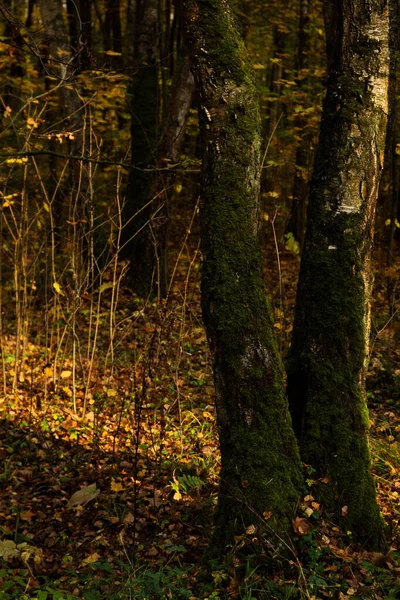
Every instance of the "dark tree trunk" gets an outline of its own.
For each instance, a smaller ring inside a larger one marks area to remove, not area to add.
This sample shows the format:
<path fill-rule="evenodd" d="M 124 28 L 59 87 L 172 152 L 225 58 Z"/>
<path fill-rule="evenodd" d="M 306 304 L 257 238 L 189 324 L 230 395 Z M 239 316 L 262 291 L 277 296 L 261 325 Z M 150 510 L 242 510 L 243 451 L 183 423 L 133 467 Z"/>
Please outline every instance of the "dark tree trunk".
<path fill-rule="evenodd" d="M 254 532 L 264 529 L 264 516 L 272 529 L 281 533 L 288 530 L 302 486 L 301 466 L 286 401 L 282 389 L 282 368 L 274 337 L 271 313 L 265 294 L 259 246 L 257 240 L 259 182 L 260 176 L 260 121 L 258 103 L 248 59 L 228 0 L 179 0 L 176 4 L 179 9 L 200 103 L 199 111 L 203 154 L 201 205 L 201 231 L 203 262 L 202 285 L 202 310 L 213 361 L 217 412 L 222 463 L 219 500 L 215 518 L 216 527 L 211 548 L 213 553 L 223 552 L 226 545 L 233 543 L 233 536 L 243 534 L 250 525 L 255 525 Z"/>
<path fill-rule="evenodd" d="M 164 130 L 159 143 L 156 154 L 157 167 L 160 167 L 160 171 L 156 172 L 153 180 L 152 193 L 154 200 L 152 204 L 153 217 L 151 223 L 153 241 L 152 245 L 156 254 L 157 266 L 157 278 L 156 283 L 160 298 L 166 295 L 168 287 L 168 253 L 167 248 L 169 213 L 169 203 L 173 188 L 175 179 L 173 167 L 179 160 L 181 148 L 184 137 L 187 119 L 190 111 L 194 87 L 194 80 L 190 68 L 188 57 L 186 55 L 182 60 L 171 94 L 168 105 L 168 112 L 166 116 Z M 171 172 L 165 169 L 172 167 Z"/>
<path fill-rule="evenodd" d="M 190 68 L 189 58 L 186 55 L 182 60 L 169 101 L 168 106 L 167 116 L 162 137 L 158 149 L 158 157 L 160 161 L 176 163 L 179 159 L 180 150 L 185 131 L 185 127 L 191 105 L 194 88 L 194 80 Z"/>
<path fill-rule="evenodd" d="M 60 84 L 59 90 L 60 110 L 64 130 L 73 133 L 73 139 L 69 139 L 69 151 L 73 157 L 69 166 L 70 177 L 67 194 L 58 194 L 52 208 L 54 220 L 55 235 L 60 241 L 61 246 L 67 243 L 70 234 L 63 227 L 68 214 L 70 220 L 79 221 L 79 232 L 76 227 L 73 235 L 76 246 L 76 254 L 79 259 L 76 264 L 74 275 L 75 281 L 86 271 L 83 263 L 84 257 L 85 239 L 87 235 L 86 214 L 89 201 L 89 185 L 87 165 L 85 161 L 80 161 L 77 157 L 84 156 L 87 151 L 84 115 L 84 107 L 74 85 L 74 77 L 81 67 L 76 60 L 76 55 L 72 47 L 70 36 L 70 31 L 65 20 L 64 5 L 58 0 L 36 0 L 41 14 L 48 45 L 48 51 L 54 60 L 45 65 L 46 85 L 55 77 Z M 50 162 L 50 171 L 55 173 L 53 158 Z M 79 4 L 75 4 L 74 9 L 79 8 Z M 69 203 L 65 203 L 67 196 Z"/>
<path fill-rule="evenodd" d="M 387 121 L 390 58 L 389 45 L 390 12 L 387 0 L 326 0 L 325 5 L 329 78 L 321 125 L 320 138 L 310 189 L 307 230 L 298 288 L 293 338 L 288 360 L 288 393 L 294 424 L 300 442 L 303 461 L 316 468 L 316 477 L 323 481 L 318 488 L 328 511 L 360 540 L 372 547 L 380 545 L 382 522 L 376 501 L 374 484 L 370 471 L 370 458 L 367 439 L 368 419 L 365 392 L 365 377 L 370 325 L 370 302 L 372 281 L 371 260 L 375 209 L 384 156 Z"/>
<path fill-rule="evenodd" d="M 287 38 L 287 33 L 278 25 L 274 26 L 273 42 L 274 52 L 272 66 L 267 82 L 271 95 L 277 100 L 270 103 L 268 112 L 267 133 L 267 138 L 270 138 L 277 126 L 282 109 L 282 105 L 278 100 L 282 93 L 282 80 L 285 74 L 284 65 L 284 56 L 286 48 Z"/>
<path fill-rule="evenodd" d="M 92 0 L 67 0 L 67 10 L 69 27 L 69 31 L 72 53 L 75 58 L 74 63 L 74 67 L 78 73 L 90 66 L 93 60 L 91 53 L 91 38 Z"/>
<path fill-rule="evenodd" d="M 298 118 L 296 125 L 301 131 L 302 139 L 296 150 L 294 183 L 293 184 L 293 197 L 291 214 L 287 230 L 292 233 L 301 246 L 303 242 L 306 220 L 306 208 L 308 196 L 308 174 L 311 158 L 311 154 L 310 147 L 311 143 L 310 134 L 307 130 L 307 120 L 302 116 Z M 306 101 L 308 89 L 308 56 L 310 49 L 309 14 L 310 6 L 310 0 L 300 0 L 300 13 L 296 73 L 296 81 L 299 91 L 303 93 L 303 99 Z"/>
<path fill-rule="evenodd" d="M 135 17 L 135 40 L 134 57 L 135 71 L 131 85 L 131 109 L 132 113 L 131 130 L 131 157 L 132 167 L 129 177 L 123 213 L 124 226 L 122 234 L 123 246 L 121 252 L 122 256 L 128 258 L 130 262 L 129 276 L 132 289 L 141 296 L 146 297 L 153 292 L 157 274 L 157 253 L 155 249 L 151 226 L 153 210 L 152 201 L 152 185 L 154 174 L 150 171 L 156 167 L 156 151 L 158 140 L 159 103 L 158 40 L 159 33 L 158 12 L 158 0 L 138 0 L 136 4 Z"/>
<path fill-rule="evenodd" d="M 131 266 L 129 276 L 132 289 L 143 298 L 156 293 L 159 298 L 165 296 L 167 289 L 167 246 L 168 198 L 173 181 L 173 175 L 164 170 L 178 160 L 187 118 L 189 113 L 194 85 L 187 58 L 182 61 L 170 95 L 162 133 L 159 124 L 159 70 L 158 65 L 159 47 L 157 34 L 159 13 L 157 0 L 145 0 L 136 4 L 137 35 L 135 51 L 137 70 L 132 82 L 132 169 L 129 179 L 124 210 L 124 220 L 122 256 L 129 258 Z M 161 172 L 156 171 L 161 166 Z"/>

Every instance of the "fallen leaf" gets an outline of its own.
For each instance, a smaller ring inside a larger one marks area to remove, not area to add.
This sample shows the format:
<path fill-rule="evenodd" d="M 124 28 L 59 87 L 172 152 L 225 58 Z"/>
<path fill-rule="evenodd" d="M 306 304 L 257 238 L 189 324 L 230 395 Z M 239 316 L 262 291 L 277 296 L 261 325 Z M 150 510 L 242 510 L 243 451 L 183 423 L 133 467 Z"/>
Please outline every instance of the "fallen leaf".
<path fill-rule="evenodd" d="M 124 489 L 123 485 L 119 482 L 114 482 L 116 481 L 112 480 L 111 485 L 111 491 L 117 492 L 119 491 L 123 491 Z"/>
<path fill-rule="evenodd" d="M 246 532 L 247 535 L 254 535 L 256 532 L 256 527 L 253 525 L 251 525 L 247 527 Z"/>
<path fill-rule="evenodd" d="M 35 513 L 29 510 L 28 510 L 21 513 L 20 514 L 20 518 L 23 520 L 30 522 Z"/>
<path fill-rule="evenodd" d="M 97 498 L 101 490 L 96 489 L 96 483 L 87 486 L 83 487 L 72 495 L 68 502 L 67 506 L 70 508 L 76 506 L 80 505 L 82 506 L 93 500 Z"/>
<path fill-rule="evenodd" d="M 134 523 L 134 515 L 130 512 L 128 512 L 125 516 L 123 521 L 125 525 L 126 524 L 130 524 Z"/>
<path fill-rule="evenodd" d="M 310 532 L 312 528 L 312 524 L 305 518 L 297 517 L 296 519 L 292 521 L 293 528 L 296 534 L 301 535 L 305 535 Z"/>
<path fill-rule="evenodd" d="M 42 549 L 32 546 L 25 542 L 18 544 L 17 547 L 21 554 L 21 558 L 26 564 L 33 556 L 34 563 L 39 564 L 43 562 L 44 555 Z"/>
<path fill-rule="evenodd" d="M 53 376 L 53 367 L 51 366 L 46 366 L 44 369 L 44 373 L 45 377 L 50 378 Z"/>
<path fill-rule="evenodd" d="M 3 559 L 8 560 L 14 558 L 19 557 L 20 553 L 15 543 L 11 540 L 0 540 L 0 557 L 5 558 Z"/>
<path fill-rule="evenodd" d="M 100 555 L 99 554 L 95 552 L 95 553 L 89 555 L 85 558 L 82 561 L 82 565 L 85 565 L 94 563 L 98 561 L 100 557 Z"/>
<path fill-rule="evenodd" d="M 68 370 L 63 370 L 60 374 L 60 376 L 62 379 L 66 379 L 70 377 L 72 375 L 72 371 Z"/>

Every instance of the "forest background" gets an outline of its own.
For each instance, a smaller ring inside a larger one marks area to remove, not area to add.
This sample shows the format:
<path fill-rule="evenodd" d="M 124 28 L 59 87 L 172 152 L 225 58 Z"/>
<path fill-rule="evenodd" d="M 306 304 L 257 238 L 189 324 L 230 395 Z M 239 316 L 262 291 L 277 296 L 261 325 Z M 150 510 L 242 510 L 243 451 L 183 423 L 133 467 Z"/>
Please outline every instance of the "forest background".
<path fill-rule="evenodd" d="M 196 102 L 179 24 L 172 2 L 29 2 L 1 4 L 1 99 L 2 105 L 0 314 L 2 371 L 1 420 L 1 564 L 2 598 L 248 598 L 396 597 L 399 589 L 393 551 L 374 555 L 352 544 L 351 532 L 344 536 L 324 515 L 312 493 L 312 471 L 307 474 L 308 493 L 293 524 L 293 539 L 280 541 L 270 550 L 274 568 L 259 555 L 216 562 L 207 570 L 199 565 L 210 536 L 218 483 L 219 461 L 210 360 L 200 310 L 199 196 L 200 146 Z M 321 4 L 304 0 L 283 6 L 281 2 L 239 2 L 233 3 L 251 59 L 262 111 L 263 135 L 260 229 L 268 296 L 274 312 L 274 327 L 282 356 L 286 355 L 291 333 L 298 269 L 305 228 L 305 211 L 326 82 L 325 38 Z M 379 199 L 375 240 L 375 284 L 368 391 L 371 405 L 372 451 L 380 503 L 395 546 L 398 535 L 399 395 L 398 340 L 398 132 L 394 122 Z M 237 548 L 253 544 L 254 532 L 250 527 L 236 540 Z"/>

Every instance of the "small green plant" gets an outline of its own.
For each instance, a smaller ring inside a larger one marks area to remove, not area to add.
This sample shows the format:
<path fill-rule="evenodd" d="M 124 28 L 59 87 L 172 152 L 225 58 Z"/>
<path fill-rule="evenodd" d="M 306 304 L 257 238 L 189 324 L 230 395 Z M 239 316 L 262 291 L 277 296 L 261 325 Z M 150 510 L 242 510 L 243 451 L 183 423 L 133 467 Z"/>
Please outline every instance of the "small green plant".
<path fill-rule="evenodd" d="M 174 474 L 173 480 L 170 484 L 173 491 L 175 492 L 174 497 L 176 499 L 180 499 L 183 494 L 189 494 L 194 491 L 198 490 L 205 485 L 204 481 L 199 477 L 195 475 L 188 474 L 184 474 L 177 477 Z"/>
<path fill-rule="evenodd" d="M 289 232 L 284 235 L 284 241 L 285 249 L 292 254 L 297 256 L 300 252 L 300 247 L 298 242 L 294 237 L 293 233 Z"/>
<path fill-rule="evenodd" d="M 40 588 L 29 589 L 29 582 L 31 578 L 31 573 L 27 569 L 20 570 L 16 572 L 11 569 L 0 569 L 0 600 L 77 600 L 76 596 L 63 589 L 55 589 L 55 584 L 46 582 L 41 585 Z"/>

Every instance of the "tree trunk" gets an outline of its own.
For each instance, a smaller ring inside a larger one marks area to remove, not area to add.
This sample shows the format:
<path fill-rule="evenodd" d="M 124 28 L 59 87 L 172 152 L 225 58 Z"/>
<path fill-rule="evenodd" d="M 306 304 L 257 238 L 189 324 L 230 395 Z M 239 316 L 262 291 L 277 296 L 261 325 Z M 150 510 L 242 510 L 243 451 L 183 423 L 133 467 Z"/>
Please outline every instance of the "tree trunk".
<path fill-rule="evenodd" d="M 179 9 L 200 103 L 199 111 L 203 153 L 201 207 L 201 231 L 203 262 L 202 285 L 202 311 L 213 361 L 217 412 L 222 463 L 219 498 L 215 519 L 216 526 L 211 547 L 212 553 L 221 551 L 252 524 L 258 532 L 263 529 L 264 519 L 268 518 L 269 531 L 282 532 L 288 530 L 302 486 L 301 466 L 286 401 L 282 389 L 282 369 L 273 333 L 271 313 L 265 294 L 259 246 L 257 241 L 259 181 L 260 177 L 260 120 L 258 103 L 248 58 L 227 0 L 179 0 L 176 4 Z"/>
<path fill-rule="evenodd" d="M 170 95 L 163 131 L 161 135 L 158 122 L 159 112 L 159 91 L 157 35 L 158 19 L 157 1 L 152 0 L 153 4 L 147 0 L 143 3 L 138 2 L 136 11 L 137 25 L 137 45 L 136 52 L 138 69 L 132 84 L 132 170 L 129 177 L 124 214 L 123 246 L 122 255 L 129 258 L 131 263 L 130 274 L 131 285 L 135 292 L 144 297 L 157 293 L 159 298 L 165 296 L 167 289 L 167 236 L 169 188 L 172 186 L 173 176 L 162 170 L 158 173 L 157 168 L 165 169 L 178 160 L 186 123 L 190 108 L 194 84 L 187 59 L 183 59 Z M 150 171 L 140 170 L 150 168 Z"/>
<path fill-rule="evenodd" d="M 157 275 L 157 260 L 151 228 L 151 221 L 153 212 L 152 201 L 152 191 L 153 173 L 147 171 L 155 168 L 156 164 L 155 154 L 158 140 L 159 94 L 158 49 L 158 0 L 138 0 L 136 4 L 135 19 L 136 34 L 135 38 L 134 61 L 136 70 L 131 83 L 131 103 L 132 113 L 131 132 L 132 146 L 131 157 L 132 167 L 129 177 L 123 214 L 124 228 L 122 234 L 122 256 L 130 260 L 130 281 L 133 290 L 141 296 L 146 297 L 152 293 Z"/>
<path fill-rule="evenodd" d="M 91 47 L 92 29 L 91 25 L 92 13 L 91 15 L 92 4 L 92 0 L 67 0 L 67 9 L 69 29 L 69 34 L 72 50 L 74 57 L 74 67 L 78 73 L 89 67 L 93 61 L 91 53 Z"/>
<path fill-rule="evenodd" d="M 72 153 L 76 154 L 81 150 L 83 143 L 83 121 L 81 111 L 82 103 L 73 86 L 73 79 L 77 69 L 73 64 L 71 52 L 71 43 L 68 30 L 64 21 L 63 6 L 58 0 L 38 0 L 38 4 L 44 25 L 44 30 L 49 46 L 48 50 L 51 60 L 46 66 L 46 75 L 54 77 L 63 84 L 60 87 L 60 103 L 66 128 L 74 133 L 74 139 L 71 145 Z"/>
<path fill-rule="evenodd" d="M 73 138 L 68 140 L 69 152 L 74 158 L 70 161 L 69 168 L 70 177 L 67 194 L 57 194 L 56 200 L 52 206 L 55 237 L 59 239 L 60 247 L 73 246 L 74 261 L 73 276 L 75 283 L 87 276 L 86 267 L 84 263 L 87 243 L 87 236 L 91 235 L 86 224 L 86 212 L 91 210 L 87 164 L 75 157 L 83 156 L 88 152 L 86 130 L 84 116 L 84 106 L 74 86 L 74 80 L 75 76 L 82 66 L 77 59 L 79 55 L 79 49 L 73 49 L 71 43 L 64 5 L 58 0 L 38 0 L 38 6 L 41 14 L 48 46 L 49 58 L 48 63 L 44 64 L 47 87 L 53 76 L 60 84 L 59 90 L 60 110 L 64 131 L 72 132 Z M 66 220 L 79 221 L 79 227 L 74 228 L 72 235 L 70 226 L 63 230 Z M 55 166 L 54 157 L 50 157 L 50 171 L 55 172 Z M 82 60 L 84 57 L 84 39 L 82 30 L 81 37 Z M 75 11 L 79 9 L 78 5 L 74 4 Z M 64 201 L 68 197 L 68 206 Z M 78 50 L 78 55 L 74 51 Z"/>
<path fill-rule="evenodd" d="M 153 240 L 152 245 L 157 259 L 156 286 L 158 290 L 159 297 L 165 297 L 168 289 L 168 249 L 167 244 L 168 236 L 169 206 L 170 198 L 173 192 L 175 177 L 174 171 L 164 170 L 179 162 L 180 153 L 186 127 L 186 123 L 191 107 L 194 88 L 194 80 L 190 68 L 189 60 L 186 55 L 182 60 L 173 86 L 168 105 L 168 112 L 166 116 L 164 130 L 159 143 L 156 154 L 156 163 L 160 170 L 155 172 L 152 189 L 152 212 L 154 216 L 151 221 L 152 236 Z"/>
<path fill-rule="evenodd" d="M 372 281 L 371 260 L 375 209 L 384 156 L 388 111 L 390 10 L 386 0 L 326 0 L 325 7 L 329 78 L 321 125 L 320 138 L 310 189 L 308 223 L 298 289 L 293 337 L 288 359 L 288 393 L 294 424 L 300 443 L 303 460 L 316 469 L 316 476 L 322 483 L 319 488 L 327 510 L 359 539 L 372 547 L 380 545 L 382 522 L 376 501 L 374 484 L 370 471 L 370 457 L 367 438 L 368 420 L 365 392 L 365 376 L 370 326 L 370 302 Z"/>
<path fill-rule="evenodd" d="M 105 50 L 115 52 L 116 54 L 111 56 L 111 62 L 114 69 L 123 69 L 122 48 L 121 14 L 120 0 L 107 0 L 104 25 L 104 46 Z"/>
<path fill-rule="evenodd" d="M 296 124 L 300 130 L 302 138 L 296 150 L 294 183 L 293 184 L 293 196 L 291 214 L 287 229 L 302 246 L 303 242 L 306 222 L 306 209 L 308 197 L 308 182 L 311 157 L 310 145 L 312 137 L 307 129 L 307 118 L 302 115 L 297 119 Z M 300 12 L 296 72 L 296 81 L 299 91 L 303 93 L 304 100 L 306 103 L 308 94 L 307 84 L 309 80 L 308 73 L 308 56 L 310 49 L 309 14 L 310 8 L 310 0 L 300 0 Z"/>

